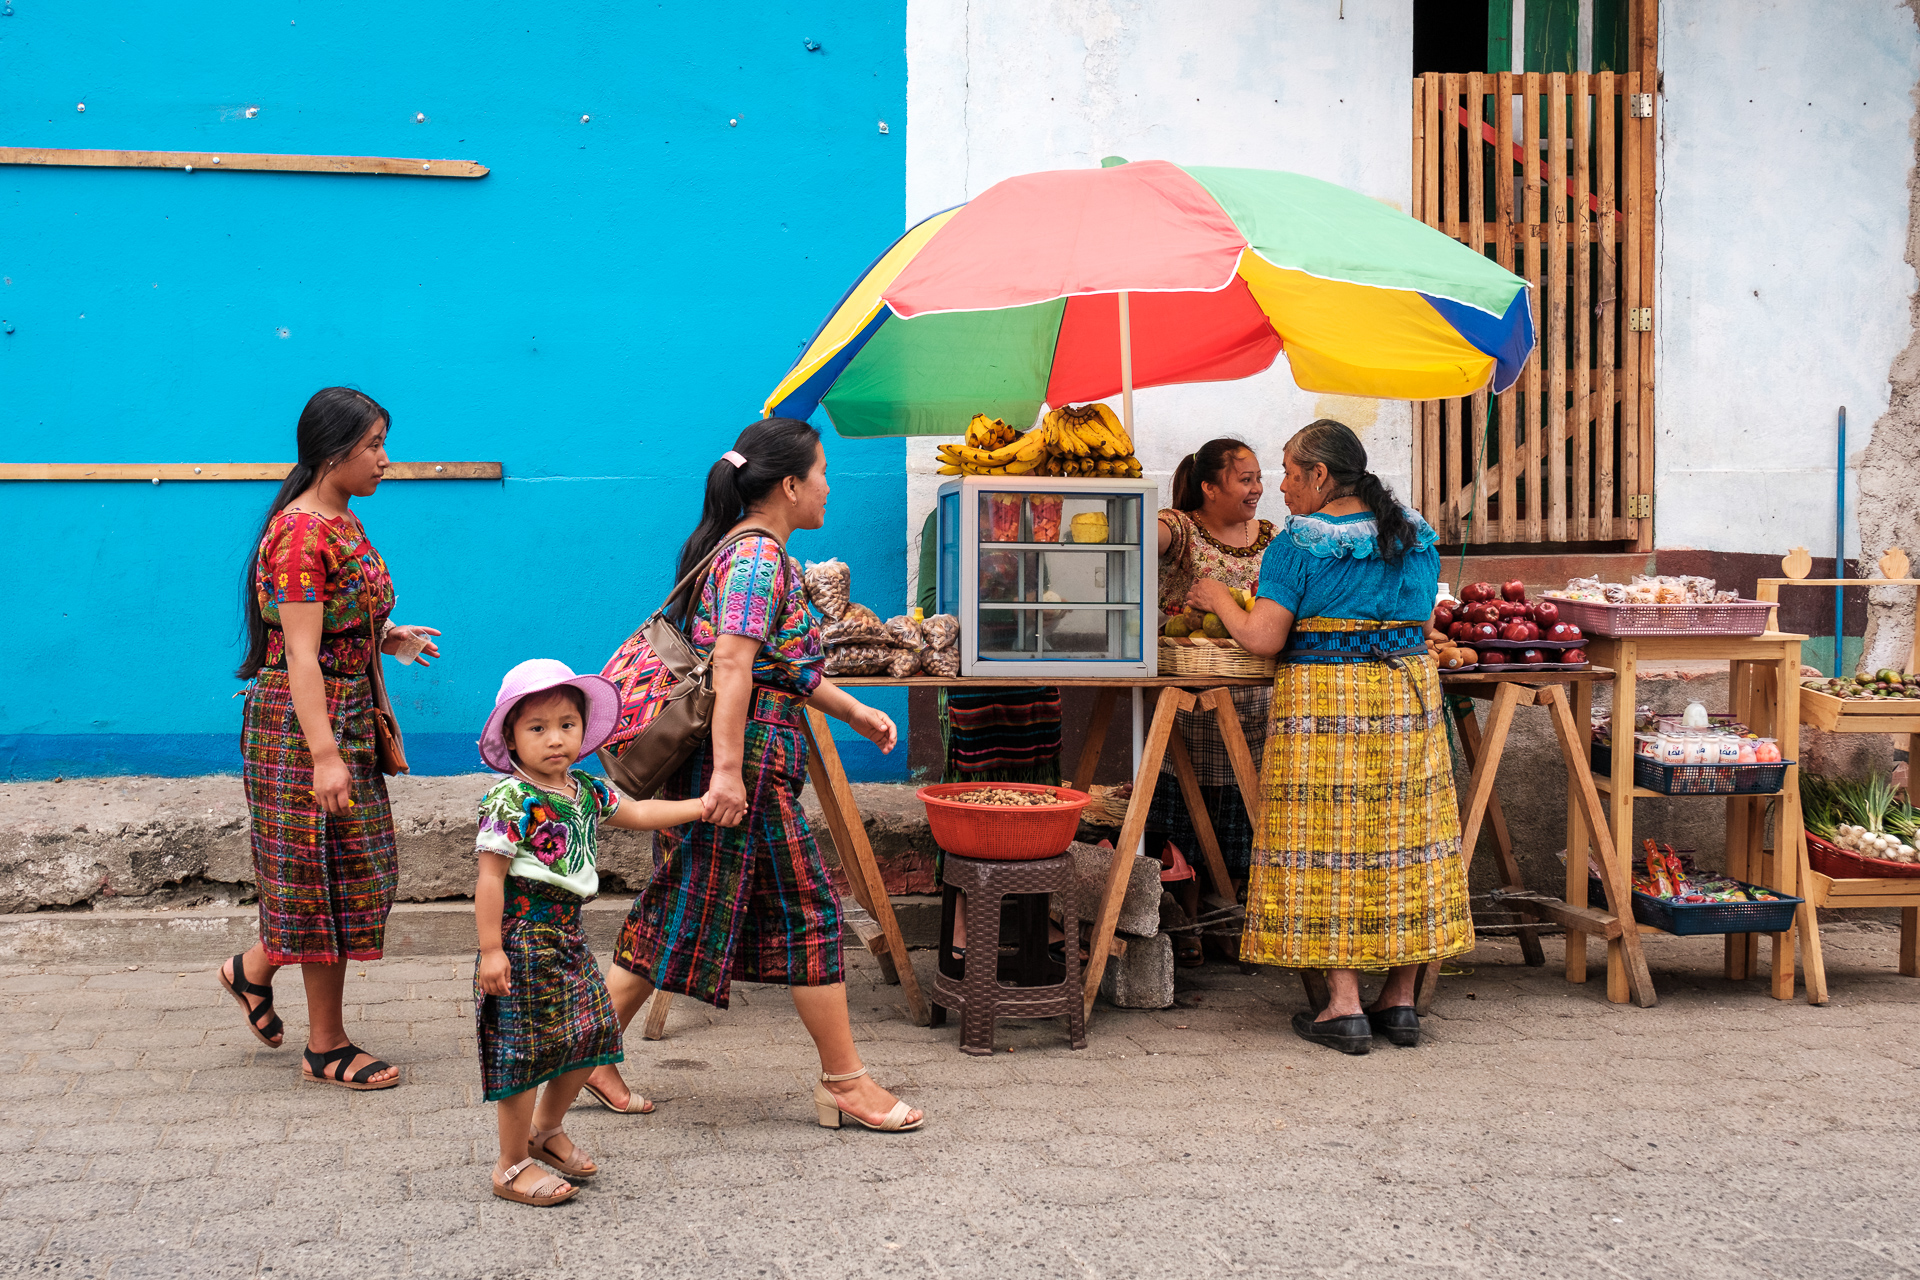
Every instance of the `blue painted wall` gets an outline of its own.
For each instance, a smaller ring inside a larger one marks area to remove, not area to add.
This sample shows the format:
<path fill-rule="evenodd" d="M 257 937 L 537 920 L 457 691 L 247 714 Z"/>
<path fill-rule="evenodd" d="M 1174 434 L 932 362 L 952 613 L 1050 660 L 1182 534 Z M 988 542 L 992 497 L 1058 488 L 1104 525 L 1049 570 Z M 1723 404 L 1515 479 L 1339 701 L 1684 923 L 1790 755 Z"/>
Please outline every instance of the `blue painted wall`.
<path fill-rule="evenodd" d="M 506 482 L 392 482 L 356 508 L 398 577 L 398 620 L 440 626 L 446 658 L 431 670 L 388 668 L 418 772 L 477 769 L 472 743 L 504 670 L 531 655 L 595 670 L 666 590 L 672 556 L 696 517 L 701 480 L 849 282 L 902 229 L 906 65 L 902 0 L 799 4 L 254 3 L 64 5 L 18 0 L 0 21 L 0 138 L 29 146 L 470 157 L 493 169 L 478 181 L 0 166 L 0 460 L 90 462 L 291 460 L 295 417 L 312 390 L 339 381 L 362 387 L 392 410 L 394 458 L 501 460 Z M 9 603 L 0 631 L 0 777 L 237 771 L 237 580 L 273 488 L 267 484 L 0 483 Z M 903 445 L 828 438 L 832 495 L 827 529 L 795 538 L 796 554 L 850 560 L 859 598 L 885 609 L 904 600 Z M 904 747 L 885 762 L 857 740 L 848 760 L 858 776 L 905 776 Z"/>

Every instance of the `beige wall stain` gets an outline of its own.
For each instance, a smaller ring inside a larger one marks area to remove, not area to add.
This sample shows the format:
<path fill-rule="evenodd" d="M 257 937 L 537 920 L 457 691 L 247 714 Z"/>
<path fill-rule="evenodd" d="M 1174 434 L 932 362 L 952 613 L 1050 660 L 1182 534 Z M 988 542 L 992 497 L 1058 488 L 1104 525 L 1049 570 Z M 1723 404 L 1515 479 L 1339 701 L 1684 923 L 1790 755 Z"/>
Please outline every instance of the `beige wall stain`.
<path fill-rule="evenodd" d="M 1343 423 L 1363 438 L 1378 419 L 1380 402 L 1372 398 L 1342 396 L 1338 395 L 1323 395 L 1316 398 L 1314 410 L 1315 418 L 1330 418 Z"/>

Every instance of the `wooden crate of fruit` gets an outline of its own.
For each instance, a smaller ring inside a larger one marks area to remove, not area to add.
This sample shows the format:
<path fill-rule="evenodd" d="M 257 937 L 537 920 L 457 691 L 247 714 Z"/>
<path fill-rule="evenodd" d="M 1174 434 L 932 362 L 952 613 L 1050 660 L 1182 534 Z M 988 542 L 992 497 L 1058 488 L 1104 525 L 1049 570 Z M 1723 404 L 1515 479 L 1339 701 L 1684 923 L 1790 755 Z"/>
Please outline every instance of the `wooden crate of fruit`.
<path fill-rule="evenodd" d="M 1803 680 L 1800 701 L 1801 721 L 1827 731 L 1909 734 L 1920 733 L 1920 675 L 1905 674 L 1884 668 L 1871 675 Z"/>

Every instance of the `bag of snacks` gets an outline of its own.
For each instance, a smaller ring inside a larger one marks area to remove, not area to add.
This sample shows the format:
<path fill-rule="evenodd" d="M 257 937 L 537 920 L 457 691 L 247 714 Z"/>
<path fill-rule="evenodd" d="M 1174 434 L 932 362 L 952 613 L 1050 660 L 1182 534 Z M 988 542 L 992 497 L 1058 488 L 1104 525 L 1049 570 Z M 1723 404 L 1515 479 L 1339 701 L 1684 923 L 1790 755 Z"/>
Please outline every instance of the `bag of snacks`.
<path fill-rule="evenodd" d="M 918 652 L 926 646 L 921 624 L 914 622 L 910 615 L 899 615 L 887 620 L 883 625 L 887 631 L 901 648 Z"/>
<path fill-rule="evenodd" d="M 960 657 L 958 645 L 941 648 L 928 648 L 919 655 L 922 669 L 926 675 L 944 677 L 957 677 L 959 673 Z"/>
<path fill-rule="evenodd" d="M 887 670 L 890 676 L 897 679 L 911 677 L 920 667 L 923 650 L 917 649 L 900 648 L 893 651 Z"/>
<path fill-rule="evenodd" d="M 920 626 L 920 632 L 925 644 L 935 650 L 957 648 L 960 630 L 959 620 L 954 615 L 936 614 L 923 620 Z"/>
<path fill-rule="evenodd" d="M 888 672 L 895 651 L 891 646 L 870 644 L 844 644 L 830 646 L 826 649 L 825 674 L 830 676 L 870 675 Z"/>
<path fill-rule="evenodd" d="M 895 644 L 894 638 L 880 618 L 872 610 L 861 604 L 852 603 L 845 605 L 839 619 L 821 628 L 821 641 L 828 646 L 855 644 L 870 644 L 890 648 Z"/>
<path fill-rule="evenodd" d="M 849 607 L 851 574 L 850 566 L 835 558 L 820 562 L 809 562 L 804 568 L 803 581 L 808 597 L 827 619 L 838 621 Z"/>

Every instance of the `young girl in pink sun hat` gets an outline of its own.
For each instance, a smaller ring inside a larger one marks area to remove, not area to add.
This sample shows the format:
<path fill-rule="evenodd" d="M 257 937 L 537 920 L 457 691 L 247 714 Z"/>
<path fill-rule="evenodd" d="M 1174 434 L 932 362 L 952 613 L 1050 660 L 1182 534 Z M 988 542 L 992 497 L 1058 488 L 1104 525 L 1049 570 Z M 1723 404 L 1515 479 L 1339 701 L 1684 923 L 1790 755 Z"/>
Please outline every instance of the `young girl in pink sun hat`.
<path fill-rule="evenodd" d="M 577 1194 L 573 1183 L 599 1172 L 591 1156 L 561 1131 L 564 1117 L 594 1066 L 622 1061 L 621 1027 L 582 931 L 580 907 L 597 893 L 597 827 L 601 820 L 624 829 L 651 830 L 710 818 L 711 799 L 624 801 L 612 787 L 573 765 L 607 740 L 620 703 L 613 683 L 599 675 L 578 675 L 558 660 L 534 659 L 515 666 L 504 679 L 478 746 L 487 766 L 509 776 L 490 789 L 480 804 L 475 910 L 479 939 L 474 985 L 478 1045 L 486 1100 L 497 1102 L 500 1153 L 490 1181 L 495 1196 L 536 1207 L 557 1204 Z M 532 1167 L 538 1160 L 565 1177 Z"/>

